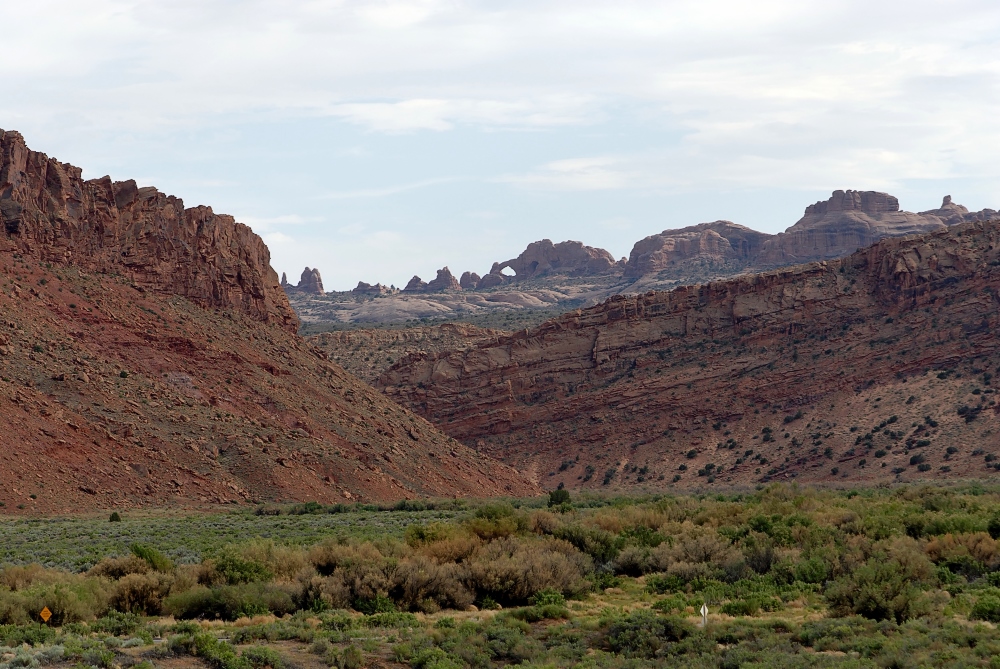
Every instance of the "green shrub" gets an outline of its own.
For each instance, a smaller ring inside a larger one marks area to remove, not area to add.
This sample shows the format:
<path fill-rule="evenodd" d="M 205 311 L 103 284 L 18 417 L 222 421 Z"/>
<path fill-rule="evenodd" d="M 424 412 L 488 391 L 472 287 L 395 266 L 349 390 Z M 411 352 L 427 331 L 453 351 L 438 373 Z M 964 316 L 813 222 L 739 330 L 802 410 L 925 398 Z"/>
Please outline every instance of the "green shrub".
<path fill-rule="evenodd" d="M 922 592 L 905 568 L 894 560 L 873 559 L 858 568 L 852 573 L 833 582 L 827 589 L 825 596 L 833 612 L 838 616 L 857 614 L 873 620 L 894 620 L 898 623 L 912 618 L 923 612 L 925 600 Z"/>
<path fill-rule="evenodd" d="M 120 636 L 131 635 L 144 626 L 141 618 L 135 614 L 112 611 L 105 616 L 97 620 L 90 624 L 91 629 L 97 632 L 103 632 L 115 636 Z"/>
<path fill-rule="evenodd" d="M 211 588 L 200 586 L 178 593 L 172 594 L 163 601 L 163 611 L 180 619 L 204 618 L 210 619 L 235 620 L 239 618 L 272 613 L 279 616 L 293 613 L 297 608 L 289 591 L 280 587 L 256 583 L 235 586 L 226 586 Z"/>
<path fill-rule="evenodd" d="M 794 576 L 797 581 L 814 584 L 822 583 L 828 578 L 828 569 L 826 563 L 820 558 L 815 557 L 795 563 L 794 571 Z"/>
<path fill-rule="evenodd" d="M 38 623 L 33 623 L 25 625 L 0 625 L 0 642 L 7 647 L 14 647 L 26 644 L 33 646 L 39 646 L 50 642 L 56 637 L 56 630 L 50 626 Z"/>
<path fill-rule="evenodd" d="M 439 647 L 431 647 L 422 650 L 412 657 L 410 661 L 411 666 L 415 669 L 462 669 L 464 665 L 452 658 L 449 654 Z"/>
<path fill-rule="evenodd" d="M 173 563 L 163 553 L 152 547 L 141 544 L 135 543 L 130 546 L 131 553 L 145 562 L 153 569 L 160 572 L 170 572 L 173 568 Z"/>
<path fill-rule="evenodd" d="M 353 604 L 355 610 L 370 616 L 383 613 L 391 613 L 396 611 L 396 607 L 393 601 L 389 597 L 378 595 L 370 598 L 357 598 Z"/>
<path fill-rule="evenodd" d="M 995 623 L 1000 623 L 1000 598 L 992 595 L 987 595 L 978 599 L 971 610 L 969 617 L 974 620 L 983 620 Z"/>
<path fill-rule="evenodd" d="M 603 530 L 595 528 L 588 528 L 578 525 L 567 525 L 558 528 L 553 532 L 553 536 L 568 542 L 582 552 L 590 556 L 597 564 L 604 564 L 614 560 L 625 544 L 624 538 Z"/>
<path fill-rule="evenodd" d="M 264 565 L 256 561 L 245 559 L 231 553 L 224 555 L 214 562 L 214 570 L 230 585 L 237 585 L 255 582 L 267 582 L 273 578 L 273 573 Z"/>
<path fill-rule="evenodd" d="M 641 610 L 632 613 L 612 623 L 605 634 L 608 647 L 614 652 L 629 656 L 651 659 L 662 656 L 670 644 L 679 642 L 691 634 L 692 628 L 687 622 L 679 618 L 658 615 L 648 610 Z"/>
<path fill-rule="evenodd" d="M 284 669 L 287 665 L 279 653 L 271 648 L 263 646 L 254 646 L 243 651 L 240 658 L 242 660 L 241 665 L 247 669 L 263 669 L 266 667 L 273 669 Z"/>
<path fill-rule="evenodd" d="M 557 507 L 566 504 L 570 504 L 571 500 L 569 491 L 564 489 L 558 489 L 549 492 L 548 507 Z"/>

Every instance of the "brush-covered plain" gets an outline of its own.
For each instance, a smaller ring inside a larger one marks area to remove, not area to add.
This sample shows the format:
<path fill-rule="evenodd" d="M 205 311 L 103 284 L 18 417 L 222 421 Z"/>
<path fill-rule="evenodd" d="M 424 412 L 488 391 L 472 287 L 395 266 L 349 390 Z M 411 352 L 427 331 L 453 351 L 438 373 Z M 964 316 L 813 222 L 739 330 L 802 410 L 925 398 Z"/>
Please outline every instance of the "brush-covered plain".
<path fill-rule="evenodd" d="M 530 667 L 1000 667 L 1000 488 L 985 485 L 832 491 L 777 485 L 742 494 L 573 499 L 563 490 L 539 500 L 428 503 L 423 510 L 331 507 L 312 504 L 220 516 L 124 518 L 119 522 L 67 519 L 36 522 L 33 541 L 65 542 L 64 567 L 33 565 L 35 545 L 22 541 L 26 555 L 5 555 L 10 565 L 0 570 L 0 669 L 54 665 L 111 667 L 205 665 L 218 669 L 391 666 L 435 669 L 519 665 Z M 84 526 L 104 548 L 108 529 L 120 544 L 95 561 Z M 241 524 L 241 534 L 215 532 L 229 520 Z M 44 605 L 54 614 L 46 625 L 37 616 Z M 11 534 L 23 521 L 3 521 L 4 533 Z M 697 612 L 704 603 L 711 611 L 704 627 Z M 320 522 L 334 517 L 346 522 L 331 526 Z"/>

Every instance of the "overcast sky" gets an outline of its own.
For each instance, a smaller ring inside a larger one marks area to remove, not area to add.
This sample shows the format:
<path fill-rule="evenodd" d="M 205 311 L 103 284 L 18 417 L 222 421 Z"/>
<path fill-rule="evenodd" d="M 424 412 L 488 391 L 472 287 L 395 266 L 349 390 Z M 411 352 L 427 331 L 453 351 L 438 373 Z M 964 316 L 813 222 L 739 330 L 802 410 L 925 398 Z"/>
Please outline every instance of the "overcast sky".
<path fill-rule="evenodd" d="M 1000 2 L 990 1 L 669 1 L 344 1 L 162 0 L 155 2 L 102 0 L 0 1 L 4 36 L 0 72 L 0 128 L 20 130 L 33 148 L 82 167 L 86 177 L 130 178 L 245 221 L 267 240 L 275 269 L 296 281 L 304 265 L 320 268 L 327 289 L 348 289 L 361 281 L 403 284 L 415 273 L 429 280 L 440 266 L 486 273 L 492 262 L 516 256 L 530 241 L 576 239 L 624 257 L 636 240 L 664 229 L 723 218 L 774 233 L 796 222 L 805 206 L 840 188 L 893 192 L 908 211 L 935 208 L 945 193 L 971 209 L 1000 208 Z"/>

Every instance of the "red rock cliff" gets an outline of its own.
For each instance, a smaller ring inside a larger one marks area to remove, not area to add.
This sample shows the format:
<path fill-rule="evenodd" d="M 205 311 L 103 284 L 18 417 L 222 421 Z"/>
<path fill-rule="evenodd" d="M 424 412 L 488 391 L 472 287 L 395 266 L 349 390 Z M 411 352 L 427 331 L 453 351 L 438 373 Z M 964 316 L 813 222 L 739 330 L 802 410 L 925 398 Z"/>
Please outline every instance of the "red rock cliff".
<path fill-rule="evenodd" d="M 83 181 L 80 169 L 29 149 L 20 133 L 0 130 L 0 244 L 48 263 L 69 264 L 100 273 L 124 275 L 144 290 L 180 295 L 207 307 L 234 309 L 254 318 L 295 332 L 298 322 L 270 264 L 269 252 L 263 241 L 248 227 L 205 206 L 186 208 L 181 200 L 150 187 L 138 188 L 134 181 L 112 182 L 109 177 Z"/>
<path fill-rule="evenodd" d="M 878 447 L 902 468 L 909 462 L 902 430 L 875 436 L 856 449 L 865 427 L 896 413 L 900 424 L 917 426 L 927 414 L 950 419 L 950 441 L 933 441 L 935 457 L 952 456 L 945 446 L 975 443 L 992 435 L 985 416 L 1000 415 L 991 389 L 969 395 L 974 386 L 963 380 L 950 389 L 925 383 L 944 384 L 931 370 L 962 365 L 965 376 L 986 384 L 1000 363 L 1000 221 L 973 221 L 925 235 L 886 239 L 846 258 L 660 292 L 612 298 L 600 305 L 560 316 L 535 329 L 484 342 L 465 350 L 412 356 L 382 373 L 377 386 L 454 436 L 524 470 L 547 472 L 546 485 L 602 484 L 593 472 L 604 471 L 604 482 L 625 476 L 628 462 L 665 482 L 690 466 L 725 463 L 728 481 L 745 483 L 780 476 L 832 477 L 829 458 L 859 459 L 850 475 L 873 478 L 892 476 L 890 468 L 864 469 Z M 974 461 L 953 459 L 939 472 L 976 471 Z M 780 458 L 780 466 L 749 465 L 742 451 L 770 459 Z M 969 423 L 955 408 L 977 401 L 976 414 L 985 418 Z M 875 388 L 873 398 L 858 399 L 865 388 Z M 804 409 L 810 418 L 799 422 L 795 410 Z M 783 424 L 781 410 L 793 414 Z"/>

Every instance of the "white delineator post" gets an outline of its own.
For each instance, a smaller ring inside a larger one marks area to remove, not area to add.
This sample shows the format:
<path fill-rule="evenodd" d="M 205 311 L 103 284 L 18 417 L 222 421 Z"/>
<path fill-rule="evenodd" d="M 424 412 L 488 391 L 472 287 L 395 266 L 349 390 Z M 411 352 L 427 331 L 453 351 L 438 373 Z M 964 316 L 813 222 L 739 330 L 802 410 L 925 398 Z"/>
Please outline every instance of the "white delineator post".
<path fill-rule="evenodd" d="M 707 627 L 708 609 L 707 604 L 703 603 L 703 604 L 700 610 L 702 617 L 702 627 Z"/>

